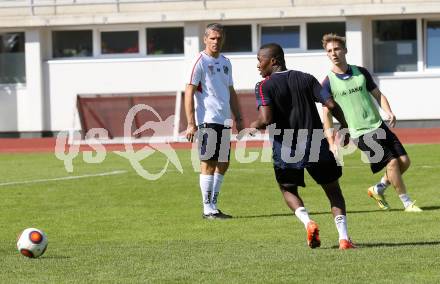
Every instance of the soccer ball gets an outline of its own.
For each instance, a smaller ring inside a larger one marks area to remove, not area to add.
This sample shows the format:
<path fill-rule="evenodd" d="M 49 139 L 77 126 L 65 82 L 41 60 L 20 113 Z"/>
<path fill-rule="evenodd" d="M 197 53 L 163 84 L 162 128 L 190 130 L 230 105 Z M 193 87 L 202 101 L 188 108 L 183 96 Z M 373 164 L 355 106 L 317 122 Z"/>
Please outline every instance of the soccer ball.
<path fill-rule="evenodd" d="M 17 247 L 19 252 L 23 255 L 30 258 L 36 258 L 42 255 L 45 251 L 47 247 L 48 243 L 48 239 L 45 233 L 39 229 L 33 228 L 27 228 L 19 235 L 17 243 Z"/>

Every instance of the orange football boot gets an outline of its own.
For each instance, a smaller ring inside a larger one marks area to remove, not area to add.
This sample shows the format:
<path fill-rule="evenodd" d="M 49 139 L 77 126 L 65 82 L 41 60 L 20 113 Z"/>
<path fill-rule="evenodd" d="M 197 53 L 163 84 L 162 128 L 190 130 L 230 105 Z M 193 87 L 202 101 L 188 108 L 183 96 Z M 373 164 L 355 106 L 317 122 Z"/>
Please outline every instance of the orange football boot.
<path fill-rule="evenodd" d="M 307 225 L 307 243 L 309 247 L 313 249 L 313 248 L 320 247 L 321 244 L 319 236 L 319 229 L 317 224 L 313 221 L 309 221 L 309 222 Z"/>
<path fill-rule="evenodd" d="M 349 238 L 349 240 L 344 239 L 340 239 L 342 240 L 339 240 L 339 248 L 340 250 L 355 249 L 356 247 L 352 242 Z"/>

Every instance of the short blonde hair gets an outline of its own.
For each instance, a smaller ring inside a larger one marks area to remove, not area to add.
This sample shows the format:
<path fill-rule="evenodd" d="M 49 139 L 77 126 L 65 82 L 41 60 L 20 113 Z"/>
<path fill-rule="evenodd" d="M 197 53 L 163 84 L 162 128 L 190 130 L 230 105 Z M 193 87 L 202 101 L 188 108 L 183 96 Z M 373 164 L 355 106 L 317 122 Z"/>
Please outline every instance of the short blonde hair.
<path fill-rule="evenodd" d="M 325 34 L 322 39 L 322 44 L 324 49 L 326 49 L 326 45 L 330 42 L 338 42 L 345 50 L 346 46 L 346 38 L 333 33 L 328 33 L 330 34 Z"/>
<path fill-rule="evenodd" d="M 211 23 L 206 26 L 204 36 L 207 37 L 209 36 L 210 31 L 215 31 L 219 32 L 223 37 L 224 35 L 224 26 L 222 24 L 218 23 Z"/>

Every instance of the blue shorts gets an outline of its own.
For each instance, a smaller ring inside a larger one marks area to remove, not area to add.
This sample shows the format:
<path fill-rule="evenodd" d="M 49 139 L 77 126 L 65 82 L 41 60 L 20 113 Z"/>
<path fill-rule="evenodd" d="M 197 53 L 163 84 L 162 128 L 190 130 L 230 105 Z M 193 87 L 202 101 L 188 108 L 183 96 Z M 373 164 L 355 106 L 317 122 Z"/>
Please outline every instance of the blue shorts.
<path fill-rule="evenodd" d="M 286 168 L 301 169 L 305 168 L 309 163 L 334 163 L 335 159 L 333 154 L 329 149 L 329 145 L 325 137 L 323 135 L 315 138 L 313 136 L 306 139 L 298 139 L 294 137 L 290 144 L 284 142 L 282 136 L 275 136 L 272 142 L 272 155 L 274 167 L 282 169 Z"/>
<path fill-rule="evenodd" d="M 231 128 L 220 124 L 210 123 L 205 123 L 198 126 L 198 141 L 199 157 L 201 161 L 205 161 L 212 160 L 210 161 L 228 162 L 230 158 L 231 134 Z"/>
<path fill-rule="evenodd" d="M 326 161 L 326 162 L 309 163 L 306 168 L 311 177 L 319 184 L 327 184 L 335 181 L 339 179 L 342 175 L 342 168 L 336 164 L 336 160 L 333 162 Z M 274 167 L 275 175 L 278 184 L 283 185 L 291 185 L 305 187 L 304 176 L 304 169 L 285 168 L 283 169 Z"/>
<path fill-rule="evenodd" d="M 316 138 L 319 140 L 313 141 L 311 139 L 296 141 L 295 146 L 283 145 L 279 138 L 274 140 L 272 145 L 275 176 L 278 183 L 281 184 L 305 187 L 304 176 L 304 168 L 308 171 L 311 177 L 319 184 L 327 184 L 338 180 L 342 175 L 342 168 L 337 163 L 332 152 L 329 150 L 329 146 L 327 141 L 323 135 Z M 285 158 L 295 158 L 296 155 L 299 155 L 297 159 L 291 159 L 288 161 L 284 161 L 282 152 L 285 151 L 290 151 L 290 156 Z M 303 150 L 297 153 L 296 149 Z"/>

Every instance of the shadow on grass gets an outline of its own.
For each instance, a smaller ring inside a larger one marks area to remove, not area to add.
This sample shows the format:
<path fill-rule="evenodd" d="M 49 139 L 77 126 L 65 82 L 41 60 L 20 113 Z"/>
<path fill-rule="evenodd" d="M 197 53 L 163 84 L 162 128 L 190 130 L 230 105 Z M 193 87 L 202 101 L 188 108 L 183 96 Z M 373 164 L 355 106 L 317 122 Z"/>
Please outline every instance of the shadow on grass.
<path fill-rule="evenodd" d="M 46 255 L 48 256 L 43 256 L 40 258 L 41 260 L 48 259 L 70 259 L 71 257 L 64 255 Z"/>
<path fill-rule="evenodd" d="M 419 242 L 412 242 L 392 243 L 355 243 L 356 247 L 359 248 L 373 248 L 378 247 L 376 248 L 383 247 L 394 247 L 415 246 L 425 246 L 440 245 L 440 241 L 421 241 Z M 338 248 L 338 246 L 333 246 L 330 248 L 334 249 Z"/>
<path fill-rule="evenodd" d="M 422 210 L 427 211 L 431 211 L 440 210 L 440 206 L 427 206 L 425 207 L 420 207 Z"/>
<path fill-rule="evenodd" d="M 392 212 L 404 212 L 404 209 L 402 208 L 393 208 L 395 209 L 385 210 L 378 209 L 368 210 L 347 210 L 347 214 L 353 214 L 366 213 L 385 212 L 383 213 Z M 440 210 L 440 206 L 428 206 L 424 207 L 419 207 L 424 211 L 431 211 Z M 332 213 L 328 211 L 322 212 L 312 212 L 314 211 L 310 212 L 309 211 L 310 215 L 316 215 L 327 214 Z"/>
<path fill-rule="evenodd" d="M 290 216 L 294 216 L 293 212 L 291 213 L 285 213 L 263 214 L 259 215 L 239 216 L 234 216 L 234 219 L 244 219 L 261 218 L 282 217 Z M 347 214 L 359 214 L 366 213 L 385 212 L 383 213 L 392 212 L 403 212 L 403 209 L 398 208 L 400 209 L 392 209 L 385 211 L 380 209 L 364 210 L 349 210 L 348 209 Z M 421 207 L 422 210 L 427 211 L 431 211 L 440 210 L 440 206 L 428 206 L 426 207 Z M 312 211 L 311 210 L 310 215 L 318 215 L 331 214 L 331 212 L 329 211 L 317 212 Z"/>
<path fill-rule="evenodd" d="M 293 216 L 294 216 L 293 213 L 276 213 L 274 214 L 257 215 L 245 216 L 234 216 L 234 219 L 244 219 L 261 218 L 280 217 Z"/>
<path fill-rule="evenodd" d="M 386 211 L 384 211 L 380 209 L 373 209 L 371 210 L 347 210 L 347 214 L 352 214 L 369 213 L 381 212 L 398 211 L 402 211 L 397 209 L 393 209 Z M 328 214 L 332 213 L 330 211 L 320 212 L 312 212 L 314 211 L 310 212 L 310 215 L 317 215 Z"/>
<path fill-rule="evenodd" d="M 290 216 L 294 216 L 294 215 L 293 211 L 292 213 L 284 213 L 264 214 L 259 215 L 239 216 L 234 216 L 234 219 L 242 219 L 261 218 L 280 217 Z M 352 211 L 350 210 L 346 212 L 349 214 L 365 213 L 378 212 L 382 212 L 383 210 L 378 209 L 376 210 L 365 210 Z M 312 212 L 314 211 L 308 213 L 311 215 L 316 215 L 331 214 L 331 211 L 321 212 Z M 397 209 L 393 209 L 389 211 L 402 211 Z"/>

